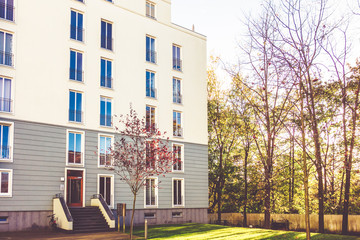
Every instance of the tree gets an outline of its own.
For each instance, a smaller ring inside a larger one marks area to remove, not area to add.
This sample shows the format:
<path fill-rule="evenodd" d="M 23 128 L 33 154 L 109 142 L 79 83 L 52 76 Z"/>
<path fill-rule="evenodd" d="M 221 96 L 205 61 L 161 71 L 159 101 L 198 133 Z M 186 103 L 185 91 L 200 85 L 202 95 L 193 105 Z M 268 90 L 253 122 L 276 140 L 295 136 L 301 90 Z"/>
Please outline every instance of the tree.
<path fill-rule="evenodd" d="M 115 139 L 113 148 L 111 149 L 111 153 L 113 160 L 112 167 L 114 172 L 121 177 L 119 178 L 128 184 L 133 195 L 133 202 L 130 229 L 130 237 L 132 240 L 133 234 L 133 224 L 135 209 L 136 198 L 140 189 L 146 185 L 146 181 L 149 177 L 163 175 L 164 177 L 166 173 L 171 172 L 172 166 L 176 160 L 173 157 L 174 153 L 171 149 L 169 141 L 169 138 L 165 138 L 165 133 L 161 133 L 155 126 L 148 126 L 145 122 L 144 118 L 140 119 L 134 109 L 130 105 L 130 113 L 125 116 L 123 115 L 118 116 L 121 127 L 116 126 L 115 129 L 119 136 Z"/>

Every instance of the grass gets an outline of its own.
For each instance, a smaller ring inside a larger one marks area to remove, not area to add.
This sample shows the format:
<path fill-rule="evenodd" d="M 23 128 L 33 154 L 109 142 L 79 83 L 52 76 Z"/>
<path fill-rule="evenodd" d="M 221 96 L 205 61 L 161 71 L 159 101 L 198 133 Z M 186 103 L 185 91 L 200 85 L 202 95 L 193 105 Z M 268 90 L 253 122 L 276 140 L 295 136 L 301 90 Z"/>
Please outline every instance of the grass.
<path fill-rule="evenodd" d="M 148 239 L 156 239 L 160 240 L 167 239 L 177 240 L 204 239 L 214 239 L 221 240 L 219 239 L 234 240 L 259 240 L 266 239 L 270 240 L 291 239 L 295 239 L 299 240 L 306 239 L 305 233 L 299 232 L 278 231 L 272 230 L 249 228 L 232 227 L 217 225 L 188 223 L 190 224 L 171 225 L 149 226 L 148 235 Z M 311 239 L 318 240 L 360 240 L 360 237 L 335 235 L 331 234 L 325 234 L 311 233 Z M 134 235 L 141 237 L 144 237 L 144 230 L 136 227 Z"/>

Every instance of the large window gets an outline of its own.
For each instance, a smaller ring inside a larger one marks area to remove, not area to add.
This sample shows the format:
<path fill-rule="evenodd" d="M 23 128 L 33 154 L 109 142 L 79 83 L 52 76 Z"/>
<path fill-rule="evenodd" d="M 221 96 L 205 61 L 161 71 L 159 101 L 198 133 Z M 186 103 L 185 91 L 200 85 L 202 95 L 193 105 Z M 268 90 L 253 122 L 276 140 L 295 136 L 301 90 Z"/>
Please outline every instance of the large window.
<path fill-rule="evenodd" d="M 147 180 L 146 178 L 145 191 L 145 207 L 156 207 L 157 205 L 157 178 L 148 178 Z"/>
<path fill-rule="evenodd" d="M 12 197 L 12 175 L 13 171 L 9 169 L 0 169 L 0 197 Z"/>
<path fill-rule="evenodd" d="M 84 132 L 68 131 L 68 155 L 67 164 L 83 165 L 84 142 Z"/>
<path fill-rule="evenodd" d="M 113 179 L 114 179 L 113 175 L 99 175 L 98 184 L 98 193 L 102 195 L 104 199 L 108 206 L 113 206 L 113 190 L 114 188 L 113 183 Z"/>
<path fill-rule="evenodd" d="M 72 10 L 71 13 L 71 19 L 70 34 L 70 38 L 75 40 L 82 41 L 83 41 L 83 14 Z"/>
<path fill-rule="evenodd" d="M 183 135 L 183 130 L 181 122 L 182 121 L 181 116 L 181 112 L 173 111 L 173 136 L 180 137 L 184 136 Z"/>
<path fill-rule="evenodd" d="M 155 147 L 154 143 L 150 142 L 146 142 L 146 164 L 147 168 L 151 168 L 151 169 L 155 168 L 156 158 L 154 149 Z"/>
<path fill-rule="evenodd" d="M 0 123 L 0 161 L 11 161 L 12 159 L 12 141 L 13 143 L 12 123 Z"/>
<path fill-rule="evenodd" d="M 111 136 L 106 136 L 100 135 L 99 138 L 99 167 L 111 166 L 112 164 L 112 159 L 111 152 L 113 137 Z"/>
<path fill-rule="evenodd" d="M 176 78 L 173 78 L 173 102 L 176 103 L 181 104 L 182 102 L 181 85 L 181 80 Z"/>
<path fill-rule="evenodd" d="M 146 106 L 146 127 L 148 131 L 154 131 L 156 127 L 155 120 L 155 114 L 156 110 L 155 107 L 150 106 Z"/>
<path fill-rule="evenodd" d="M 83 81 L 83 54 L 80 52 L 72 50 L 70 50 L 70 72 L 69 77 L 71 80 L 82 81 Z"/>
<path fill-rule="evenodd" d="M 10 79 L 3 77 L 0 76 L 0 111 L 3 112 L 12 112 L 12 107 L 11 90 L 11 79 Z"/>
<path fill-rule="evenodd" d="M 13 34 L 1 31 L 0 32 L 0 64 L 8 65 L 9 66 L 13 66 L 13 59 L 12 48 Z"/>
<path fill-rule="evenodd" d="M 146 1 L 146 16 L 153 19 L 157 19 L 155 17 L 155 4 L 149 1 Z"/>
<path fill-rule="evenodd" d="M 100 82 L 102 87 L 111 88 L 112 88 L 112 61 L 105 59 L 101 59 L 101 71 Z"/>
<path fill-rule="evenodd" d="M 112 125 L 112 100 L 109 98 L 105 97 L 101 97 L 100 100 L 100 125 L 103 126 L 111 127 Z"/>
<path fill-rule="evenodd" d="M 69 121 L 82 123 L 82 93 L 74 91 L 70 91 L 69 94 Z"/>
<path fill-rule="evenodd" d="M 155 42 L 155 38 L 148 36 L 146 36 L 146 61 L 153 63 L 156 63 L 156 57 Z"/>
<path fill-rule="evenodd" d="M 109 50 L 113 50 L 112 43 L 113 42 L 112 37 L 112 23 L 107 22 L 103 20 L 101 22 L 101 47 Z"/>
<path fill-rule="evenodd" d="M 147 97 L 156 98 L 156 94 L 155 81 L 155 73 L 151 71 L 146 71 L 146 95 Z"/>
<path fill-rule="evenodd" d="M 12 21 L 14 20 L 14 1 L 12 0 L 0 0 L 0 18 L 1 18 Z"/>
<path fill-rule="evenodd" d="M 184 179 L 173 179 L 173 205 L 174 207 L 179 206 L 184 206 Z"/>
<path fill-rule="evenodd" d="M 181 145 L 174 144 L 173 146 L 174 158 L 173 171 L 176 172 L 183 172 L 183 146 Z"/>
<path fill-rule="evenodd" d="M 173 45 L 173 69 L 178 71 L 182 71 L 182 65 L 181 54 L 180 56 L 181 52 L 181 48 L 179 46 L 175 45 Z"/>

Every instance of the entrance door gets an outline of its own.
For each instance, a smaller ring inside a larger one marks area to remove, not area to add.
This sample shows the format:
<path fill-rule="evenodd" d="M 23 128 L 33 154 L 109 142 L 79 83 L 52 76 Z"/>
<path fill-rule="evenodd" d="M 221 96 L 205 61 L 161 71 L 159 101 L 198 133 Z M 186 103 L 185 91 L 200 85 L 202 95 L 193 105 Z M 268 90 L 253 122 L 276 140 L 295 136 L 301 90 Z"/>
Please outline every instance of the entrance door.
<path fill-rule="evenodd" d="M 67 170 L 67 203 L 69 207 L 82 207 L 83 205 L 83 171 L 71 170 Z"/>
<path fill-rule="evenodd" d="M 111 177 L 107 176 L 100 176 L 99 183 L 99 195 L 100 193 L 103 197 L 108 206 L 112 205 L 111 204 L 111 188 L 112 190 L 111 183 L 112 181 Z"/>

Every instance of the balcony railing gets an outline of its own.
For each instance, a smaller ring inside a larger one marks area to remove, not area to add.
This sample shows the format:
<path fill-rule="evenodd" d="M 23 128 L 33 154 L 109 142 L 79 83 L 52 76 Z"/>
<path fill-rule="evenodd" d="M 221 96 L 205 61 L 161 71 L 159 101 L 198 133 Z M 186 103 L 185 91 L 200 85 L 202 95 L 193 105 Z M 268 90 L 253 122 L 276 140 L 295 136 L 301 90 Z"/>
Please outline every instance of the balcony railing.
<path fill-rule="evenodd" d="M 111 77 L 105 76 L 101 76 L 101 86 L 104 87 L 108 88 L 112 88 L 112 84 L 113 80 Z"/>
<path fill-rule="evenodd" d="M 109 115 L 100 114 L 100 125 L 103 126 L 111 127 L 112 125 L 112 117 L 113 116 Z"/>
<path fill-rule="evenodd" d="M 173 69 L 178 71 L 182 71 L 182 60 L 179 58 L 173 58 Z"/>
<path fill-rule="evenodd" d="M 0 98 L 0 111 L 3 112 L 12 112 L 12 101 L 13 103 L 12 99 L 6 98 Z"/>
<path fill-rule="evenodd" d="M 173 169 L 175 171 L 182 171 L 182 163 L 181 158 L 177 158 L 174 160 Z"/>
<path fill-rule="evenodd" d="M 10 21 L 14 21 L 14 6 L 10 4 L 0 3 L 0 18 L 2 18 Z"/>
<path fill-rule="evenodd" d="M 177 94 L 173 94 L 173 103 L 182 104 L 182 95 L 180 94 L 181 95 Z"/>
<path fill-rule="evenodd" d="M 82 152 L 73 151 L 69 150 L 68 153 L 68 163 L 71 164 L 82 164 L 83 154 Z"/>
<path fill-rule="evenodd" d="M 111 166 L 112 164 L 112 155 L 110 154 L 100 153 L 100 160 L 99 165 L 102 166 Z"/>
<path fill-rule="evenodd" d="M 6 65 L 9 66 L 13 66 L 13 54 L 10 52 L 8 52 L 0 51 L 0 64 Z"/>
<path fill-rule="evenodd" d="M 111 37 L 105 36 L 101 36 L 101 47 L 109 50 L 113 50 L 113 39 Z"/>
<path fill-rule="evenodd" d="M 157 61 L 157 55 L 156 51 L 151 50 L 147 50 L 146 53 L 146 61 L 153 63 L 156 63 Z"/>
<path fill-rule="evenodd" d="M 157 96 L 157 89 L 155 88 L 146 88 L 146 96 L 151 98 L 155 98 L 156 100 Z"/>
<path fill-rule="evenodd" d="M 70 68 L 69 73 L 70 76 L 68 77 L 72 80 L 80 81 L 82 82 L 84 78 L 84 71 L 76 69 Z"/>
<path fill-rule="evenodd" d="M 6 146 L 0 146 L 0 150 L 1 150 L 0 154 L 0 158 L 3 159 L 10 159 L 10 146 L 4 145 Z"/>
<path fill-rule="evenodd" d="M 178 137 L 183 137 L 183 128 L 179 127 L 175 127 L 173 130 L 173 136 Z"/>
<path fill-rule="evenodd" d="M 83 118 L 83 116 L 82 118 L 83 112 L 81 111 L 74 110 L 70 109 L 69 112 L 69 121 L 76 122 L 77 122 L 81 123 Z"/>
<path fill-rule="evenodd" d="M 70 38 L 73 39 L 83 42 L 84 30 L 84 28 L 80 28 L 77 26 L 70 25 Z"/>
<path fill-rule="evenodd" d="M 155 123 L 146 123 L 145 127 L 146 127 L 147 132 L 155 132 L 157 128 L 157 124 Z"/>

